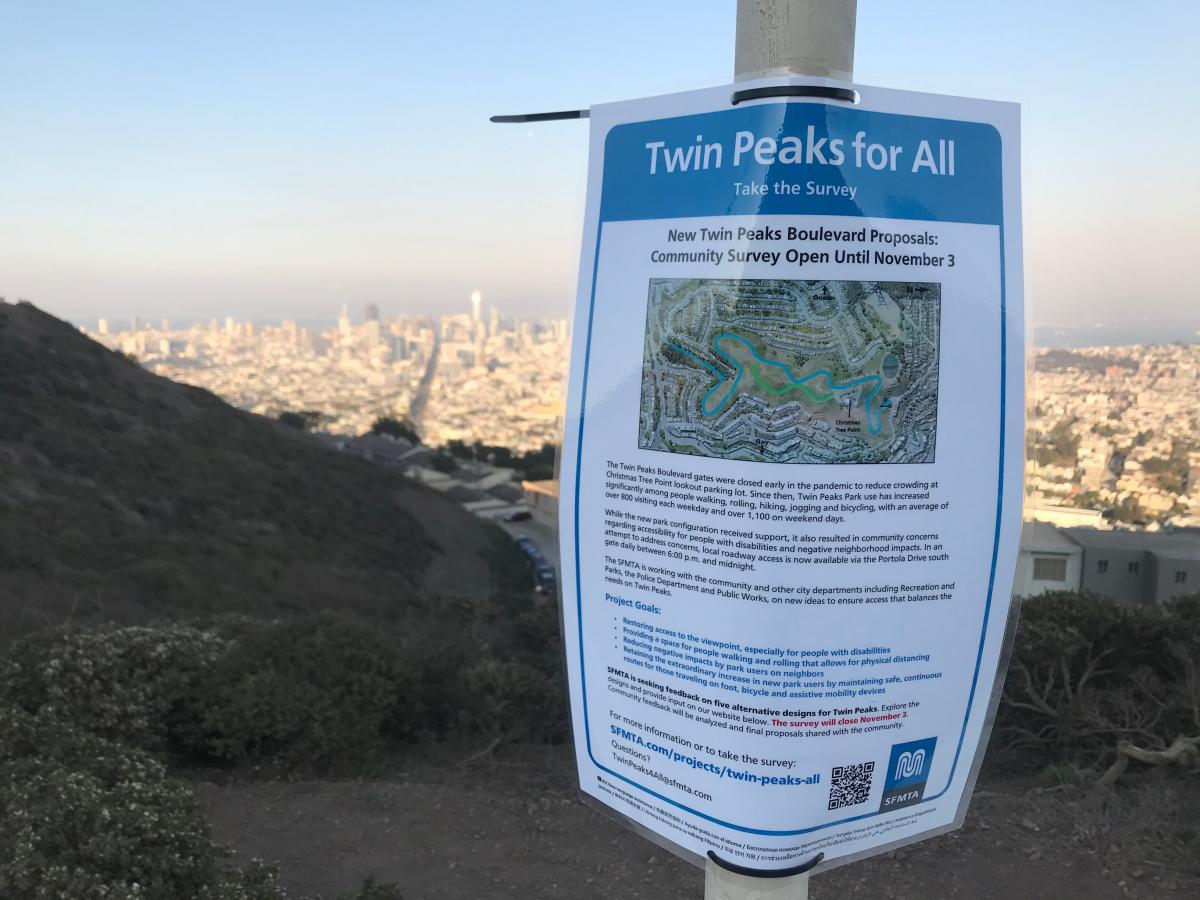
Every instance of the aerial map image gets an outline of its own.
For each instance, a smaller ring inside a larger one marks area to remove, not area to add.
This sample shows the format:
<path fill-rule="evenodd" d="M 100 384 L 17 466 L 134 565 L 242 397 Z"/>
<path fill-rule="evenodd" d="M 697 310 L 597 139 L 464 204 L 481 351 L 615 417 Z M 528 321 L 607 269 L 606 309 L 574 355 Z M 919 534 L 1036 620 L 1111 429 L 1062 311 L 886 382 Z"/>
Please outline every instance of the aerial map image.
<path fill-rule="evenodd" d="M 649 289 L 641 395 L 640 448 L 736 460 L 800 464 L 932 463 L 935 457 L 939 368 L 941 285 L 930 283 L 754 279 L 651 279 Z"/>

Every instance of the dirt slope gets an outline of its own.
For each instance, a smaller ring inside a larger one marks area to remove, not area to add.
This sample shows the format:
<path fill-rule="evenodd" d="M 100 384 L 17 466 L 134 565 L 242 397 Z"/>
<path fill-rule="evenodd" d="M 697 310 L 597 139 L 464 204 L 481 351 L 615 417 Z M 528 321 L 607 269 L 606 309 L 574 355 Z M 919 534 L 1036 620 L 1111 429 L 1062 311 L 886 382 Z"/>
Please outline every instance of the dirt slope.
<path fill-rule="evenodd" d="M 395 780 L 358 782 L 266 783 L 198 786 L 218 838 L 245 854 L 278 864 L 291 889 L 333 895 L 367 876 L 399 883 L 407 900 L 510 898 L 525 900 L 628 898 L 638 900 L 700 900 L 703 874 L 577 801 L 569 756 L 565 751 L 530 750 L 518 759 L 481 768 L 427 767 Z M 1086 794 L 1036 788 L 1011 780 L 999 780 L 977 792 L 964 829 L 895 853 L 816 875 L 812 882 L 812 898 L 969 898 L 973 900 L 1115 900 L 1128 897 L 1180 900 L 1200 896 L 1200 876 L 1165 858 L 1135 830 L 1136 818 L 1125 814 L 1140 788 L 1131 788 L 1119 809 L 1089 809 Z M 1192 786 L 1193 801 L 1200 796 L 1200 786 Z"/>

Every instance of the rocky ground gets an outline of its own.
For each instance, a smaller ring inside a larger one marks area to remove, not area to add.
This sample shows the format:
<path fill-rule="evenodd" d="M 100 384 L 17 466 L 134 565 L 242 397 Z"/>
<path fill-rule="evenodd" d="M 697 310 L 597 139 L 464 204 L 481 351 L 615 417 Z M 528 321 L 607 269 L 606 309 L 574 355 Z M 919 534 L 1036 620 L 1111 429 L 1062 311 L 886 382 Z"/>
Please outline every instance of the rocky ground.
<path fill-rule="evenodd" d="M 244 856 L 257 856 L 278 866 L 287 885 L 297 892 L 332 895 L 370 876 L 400 885 L 407 900 L 430 898 L 643 898 L 647 900 L 698 900 L 703 894 L 703 874 L 578 801 L 569 751 L 537 748 L 453 765 L 413 762 L 402 772 L 376 781 L 240 782 L 198 781 L 197 790 L 209 810 L 216 837 Z M 963 829 L 899 851 L 813 876 L 811 897 L 934 898 L 1105 900 L 1112 898 L 1194 898 L 1200 895 L 1200 844 L 1196 832 L 1200 803 L 1200 778 L 1152 772 L 1126 781 L 1115 794 L 1099 795 L 1081 787 L 1050 784 L 1045 778 L 983 777 Z"/>

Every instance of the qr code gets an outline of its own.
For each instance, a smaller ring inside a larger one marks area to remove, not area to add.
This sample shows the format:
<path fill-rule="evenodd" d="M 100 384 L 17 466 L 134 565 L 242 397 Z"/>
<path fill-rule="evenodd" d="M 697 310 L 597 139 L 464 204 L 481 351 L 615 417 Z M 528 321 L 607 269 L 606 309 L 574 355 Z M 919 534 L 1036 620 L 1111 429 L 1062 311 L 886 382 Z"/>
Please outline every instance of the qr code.
<path fill-rule="evenodd" d="M 865 763 L 837 766 L 832 769 L 831 784 L 828 805 L 830 811 L 863 803 L 869 798 L 875 765 L 873 760 Z"/>

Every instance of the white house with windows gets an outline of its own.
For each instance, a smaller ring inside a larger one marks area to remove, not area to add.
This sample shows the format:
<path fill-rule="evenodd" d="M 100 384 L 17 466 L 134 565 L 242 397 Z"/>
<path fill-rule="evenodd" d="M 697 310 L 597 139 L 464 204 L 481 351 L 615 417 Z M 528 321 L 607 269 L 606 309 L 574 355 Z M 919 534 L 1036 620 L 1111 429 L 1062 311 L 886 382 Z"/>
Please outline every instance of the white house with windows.
<path fill-rule="evenodd" d="M 1175 597 L 1197 593 L 1200 589 L 1200 537 L 1190 533 L 1104 532 L 1081 528 L 1072 528 L 1062 532 L 1083 549 L 1084 561 L 1081 586 L 1086 591 L 1133 603 L 1162 604 Z"/>
<path fill-rule="evenodd" d="M 1049 591 L 1061 590 L 1076 591 L 1080 589 L 1083 548 L 1060 532 L 1056 527 L 1047 523 L 1035 521 L 1023 522 L 1019 556 L 1014 584 L 1014 594 L 1023 597 L 1033 597 Z"/>
<path fill-rule="evenodd" d="M 1200 592 L 1200 535 L 1185 532 L 1159 533 L 1072 528 L 1060 529 L 1048 523 L 1026 521 L 1023 526 L 1014 593 L 1026 597 L 1034 597 L 1051 590 L 1081 591 L 1106 596 L 1127 603 L 1162 604 L 1176 597 Z"/>

